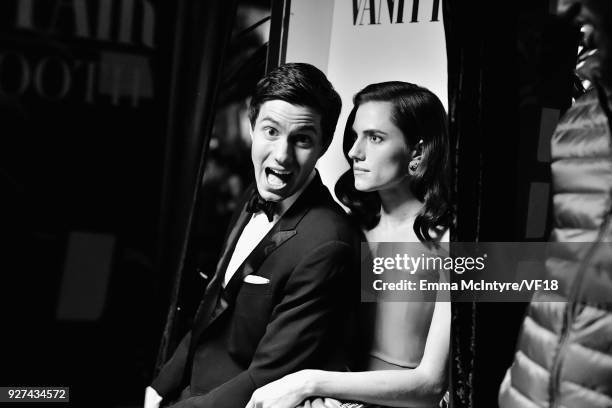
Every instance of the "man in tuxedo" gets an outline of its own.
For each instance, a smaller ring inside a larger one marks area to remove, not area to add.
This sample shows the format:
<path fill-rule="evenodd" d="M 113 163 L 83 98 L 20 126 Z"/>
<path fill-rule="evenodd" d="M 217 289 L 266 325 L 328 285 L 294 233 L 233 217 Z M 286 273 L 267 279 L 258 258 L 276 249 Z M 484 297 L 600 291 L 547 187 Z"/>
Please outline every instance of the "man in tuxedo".
<path fill-rule="evenodd" d="M 252 98 L 249 112 L 255 185 L 248 190 L 231 223 L 214 278 L 209 283 L 195 317 L 192 330 L 187 334 L 146 392 L 145 407 L 157 407 L 161 402 L 176 408 L 240 408 L 245 406 L 254 390 L 285 375 L 304 368 L 341 369 L 344 365 L 344 349 L 351 302 L 346 300 L 359 291 L 347 290 L 347 285 L 358 284 L 357 262 L 359 247 L 358 234 L 321 182 L 314 166 L 331 142 L 341 107 L 341 100 L 323 73 L 311 65 L 295 63 L 278 67 L 259 82 Z"/>

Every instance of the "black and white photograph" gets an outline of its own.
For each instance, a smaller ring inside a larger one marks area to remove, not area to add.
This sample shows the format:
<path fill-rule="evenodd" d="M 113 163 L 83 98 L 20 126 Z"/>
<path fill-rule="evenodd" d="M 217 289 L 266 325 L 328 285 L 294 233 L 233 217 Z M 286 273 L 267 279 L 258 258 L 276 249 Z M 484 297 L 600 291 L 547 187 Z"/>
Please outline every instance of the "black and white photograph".
<path fill-rule="evenodd" d="M 173 0 L 3 0 L 0 5 L 0 292 L 2 319 L 0 350 L 0 407 L 169 408 L 612 408 L 612 3 L 608 0 Z"/>

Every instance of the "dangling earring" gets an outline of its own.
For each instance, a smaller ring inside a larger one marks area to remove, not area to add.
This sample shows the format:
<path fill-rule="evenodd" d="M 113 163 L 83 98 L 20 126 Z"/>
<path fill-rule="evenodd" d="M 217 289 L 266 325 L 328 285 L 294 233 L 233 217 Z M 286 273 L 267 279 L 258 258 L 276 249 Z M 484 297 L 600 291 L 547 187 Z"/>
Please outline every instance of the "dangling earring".
<path fill-rule="evenodd" d="M 420 163 L 420 159 L 415 159 L 410 162 L 408 167 L 409 169 L 409 173 L 412 177 L 413 176 L 416 174 L 418 167 Z"/>
<path fill-rule="evenodd" d="M 418 169 L 420 163 L 422 151 L 423 141 L 424 140 L 420 139 L 412 153 L 412 159 L 409 164 L 408 168 L 408 172 L 410 176 L 415 176 Z"/>

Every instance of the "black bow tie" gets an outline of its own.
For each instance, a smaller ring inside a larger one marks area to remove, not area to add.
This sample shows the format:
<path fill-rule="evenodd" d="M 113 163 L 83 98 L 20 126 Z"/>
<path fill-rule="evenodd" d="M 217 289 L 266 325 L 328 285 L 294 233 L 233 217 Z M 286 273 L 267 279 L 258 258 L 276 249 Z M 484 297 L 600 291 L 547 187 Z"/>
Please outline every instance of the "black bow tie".
<path fill-rule="evenodd" d="M 256 213 L 262 211 L 265 213 L 269 222 L 272 222 L 275 213 L 276 207 L 276 203 L 271 201 L 267 201 L 263 199 L 256 189 L 255 189 L 246 207 L 246 211 L 250 213 Z"/>

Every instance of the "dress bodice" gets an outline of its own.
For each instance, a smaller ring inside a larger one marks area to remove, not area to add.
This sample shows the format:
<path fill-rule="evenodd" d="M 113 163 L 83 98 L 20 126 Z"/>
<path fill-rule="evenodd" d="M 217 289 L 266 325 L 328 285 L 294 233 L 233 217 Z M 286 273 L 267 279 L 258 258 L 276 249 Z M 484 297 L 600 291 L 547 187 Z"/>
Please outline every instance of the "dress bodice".
<path fill-rule="evenodd" d="M 435 299 L 431 298 L 427 301 L 416 301 L 408 295 L 399 297 L 395 294 L 388 295 L 381 293 L 376 302 L 363 304 L 360 318 L 363 332 L 368 334 L 364 351 L 367 356 L 367 361 L 363 361 L 364 369 L 371 370 L 414 368 L 419 365 L 422 358 L 435 306 Z M 420 243 L 400 243 L 393 245 L 387 244 L 378 246 L 375 256 L 392 256 L 396 253 L 403 253 L 408 250 L 417 252 L 413 256 L 420 256 L 425 253 L 432 252 L 426 246 Z M 430 279 L 433 272 L 437 277 L 437 271 L 428 271 L 420 270 L 410 277 L 415 281 L 426 276 Z"/>

